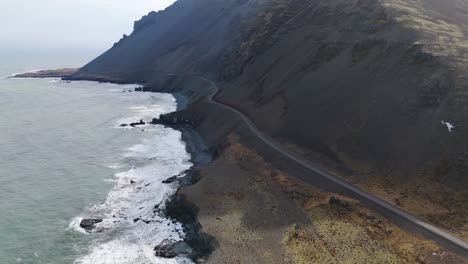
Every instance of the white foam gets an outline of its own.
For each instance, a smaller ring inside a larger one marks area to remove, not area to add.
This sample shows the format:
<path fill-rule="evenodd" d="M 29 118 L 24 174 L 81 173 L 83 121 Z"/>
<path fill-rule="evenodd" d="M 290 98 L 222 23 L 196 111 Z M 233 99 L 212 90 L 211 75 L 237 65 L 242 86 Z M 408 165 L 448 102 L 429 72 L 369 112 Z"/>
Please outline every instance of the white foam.
<path fill-rule="evenodd" d="M 77 217 L 73 218 L 69 225 L 69 226 L 67 230 L 72 230 L 80 233 L 87 234 L 87 232 L 82 228 L 81 228 L 80 224 L 83 219 L 82 217 Z"/>
<path fill-rule="evenodd" d="M 116 126 L 120 126 L 122 124 L 128 124 L 138 122 L 142 120 L 145 122 L 150 122 L 154 118 L 158 118 L 162 114 L 174 111 L 176 110 L 176 106 L 174 102 L 174 104 L 168 105 L 155 104 L 132 106 L 130 109 L 132 115 L 120 119 L 116 122 Z M 149 127 L 147 126 L 138 126 L 139 128 L 144 127 Z M 147 99 L 150 100 L 151 98 Z"/>
<path fill-rule="evenodd" d="M 110 241 L 110 242 L 97 246 L 95 249 L 96 254 L 89 255 L 79 260 L 78 263 L 89 264 L 94 264 L 98 263 L 103 264 L 114 264 L 118 263 L 125 264 L 154 264 L 187 263 L 192 263 L 190 260 L 180 257 L 172 259 L 166 259 L 158 258 L 154 256 L 153 246 L 142 247 L 141 245 L 129 243 L 122 243 L 122 241 Z"/>

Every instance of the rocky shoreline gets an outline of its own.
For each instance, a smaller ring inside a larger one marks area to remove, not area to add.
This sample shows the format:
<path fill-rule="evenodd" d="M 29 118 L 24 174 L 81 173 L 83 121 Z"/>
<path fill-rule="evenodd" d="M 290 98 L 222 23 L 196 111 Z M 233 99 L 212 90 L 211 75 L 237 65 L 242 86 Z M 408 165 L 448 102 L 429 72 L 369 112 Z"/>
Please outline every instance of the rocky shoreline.
<path fill-rule="evenodd" d="M 197 183 L 200 177 L 198 170 L 203 167 L 209 165 L 213 158 L 213 150 L 207 148 L 200 136 L 191 126 L 194 123 L 175 120 L 170 121 L 165 114 L 158 119 L 153 119 L 150 123 L 154 125 L 159 124 L 182 132 L 182 140 L 186 145 L 186 150 L 190 154 L 193 165 L 191 169 L 183 172 L 185 176 L 181 178 L 176 175 L 163 181 L 164 184 L 178 183 L 179 189 L 162 207 L 162 213 L 172 221 L 176 221 L 182 224 L 185 235 L 185 240 L 176 242 L 169 240 L 165 240 L 154 248 L 155 256 L 166 258 L 174 258 L 180 256 L 184 256 L 189 258 L 196 263 L 205 263 L 216 247 L 216 239 L 212 236 L 202 231 L 202 227 L 197 220 L 199 209 L 187 199 L 185 195 L 180 193 L 181 188 L 187 187 Z M 87 218 L 81 221 L 80 227 L 91 233 L 95 225 L 103 221 L 102 219 Z M 148 124 L 142 120 L 128 124 L 121 124 L 121 127 L 135 127 Z M 180 105 L 179 100 L 183 102 L 187 100 L 182 96 L 178 96 L 178 105 Z M 135 88 L 135 92 L 143 92 L 144 88 Z M 158 204 L 154 209 L 159 209 Z"/>
<path fill-rule="evenodd" d="M 165 207 L 165 215 L 171 219 L 176 221 L 182 224 L 184 232 L 186 236 L 183 242 L 172 243 L 164 245 L 164 244 L 156 246 L 155 251 L 156 255 L 161 257 L 186 255 L 196 263 L 204 263 L 215 249 L 216 245 L 216 241 L 214 237 L 202 231 L 202 227 L 198 221 L 198 214 L 199 208 L 189 201 L 186 197 L 178 191 L 173 197 L 168 200 Z M 187 150 L 191 156 L 191 161 L 194 165 L 190 170 L 185 172 L 186 176 L 177 180 L 180 186 L 179 189 L 190 186 L 197 183 L 200 176 L 198 172 L 199 168 L 205 166 L 209 165 L 212 159 L 212 155 L 203 143 L 198 134 L 190 127 L 186 125 L 174 124 L 168 126 L 182 132 L 182 140 L 185 142 Z"/>
<path fill-rule="evenodd" d="M 185 256 L 197 263 L 204 263 L 215 249 L 216 245 L 216 239 L 203 231 L 197 219 L 199 209 L 182 194 L 179 191 L 166 201 L 166 205 L 162 206 L 162 213 L 173 221 L 181 223 L 186 236 L 184 241 L 175 242 L 167 240 L 158 245 L 155 245 L 154 251 L 156 256 L 166 258 L 173 258 L 179 256 Z M 182 133 L 182 140 L 186 145 L 187 152 L 190 154 L 193 167 L 187 171 L 182 172 L 187 176 L 180 178 L 177 175 L 163 181 L 164 184 L 170 184 L 176 182 L 180 185 L 179 189 L 195 184 L 199 178 L 198 169 L 209 164 L 213 158 L 212 151 L 205 146 L 200 136 L 192 127 L 193 122 L 184 122 L 177 120 L 169 120 L 164 114 L 161 118 L 152 120 L 152 122 L 147 122 L 154 125 L 158 124 L 178 130 Z M 67 69 L 44 70 L 14 75 L 8 78 L 60 78 L 64 81 L 92 81 L 104 83 L 125 84 L 136 83 L 131 81 L 97 76 L 87 76 L 77 77 L 72 75 L 79 69 L 71 68 Z M 101 223 L 104 219 L 96 218 L 85 218 L 80 221 L 79 226 L 87 232 L 93 232 L 97 224 Z M 183 95 L 179 94 L 175 94 L 178 106 L 178 111 L 184 109 L 189 100 Z M 128 124 L 121 124 L 120 127 L 136 127 L 148 124 L 141 119 L 140 121 Z M 152 92 L 152 89 L 143 86 L 128 92 Z M 155 209 L 160 208 L 156 204 Z"/>

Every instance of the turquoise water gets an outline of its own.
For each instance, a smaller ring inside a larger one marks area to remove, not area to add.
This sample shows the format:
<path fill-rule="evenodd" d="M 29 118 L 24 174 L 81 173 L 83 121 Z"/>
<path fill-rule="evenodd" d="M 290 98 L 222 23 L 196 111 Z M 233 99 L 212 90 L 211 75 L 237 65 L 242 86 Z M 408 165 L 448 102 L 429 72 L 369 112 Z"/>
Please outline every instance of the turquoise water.
<path fill-rule="evenodd" d="M 179 132 L 159 126 L 150 126 L 134 129 L 119 128 L 120 123 L 137 121 L 142 118 L 148 121 L 162 113 L 176 110 L 176 101 L 171 95 L 123 92 L 136 87 L 86 82 L 68 83 L 53 79 L 0 79 L 0 263 L 175 263 L 155 258 L 150 250 L 164 238 L 180 239 L 184 236 L 178 223 L 168 226 L 163 215 L 149 215 L 155 204 L 160 203 L 176 190 L 177 186 L 159 186 L 161 179 L 178 174 L 191 166 Z M 99 217 L 105 220 L 95 233 L 87 234 L 76 225 L 81 217 Z M 0 76 L 35 68 L 39 65 L 28 66 L 27 62 L 0 65 Z M 161 220 L 157 223 L 141 225 L 132 220 L 137 216 Z M 143 188 L 130 185 L 130 179 L 150 187 Z M 51 67 L 72 66 L 62 62 L 50 63 Z M 140 211 L 135 211 L 135 204 L 141 205 Z"/>

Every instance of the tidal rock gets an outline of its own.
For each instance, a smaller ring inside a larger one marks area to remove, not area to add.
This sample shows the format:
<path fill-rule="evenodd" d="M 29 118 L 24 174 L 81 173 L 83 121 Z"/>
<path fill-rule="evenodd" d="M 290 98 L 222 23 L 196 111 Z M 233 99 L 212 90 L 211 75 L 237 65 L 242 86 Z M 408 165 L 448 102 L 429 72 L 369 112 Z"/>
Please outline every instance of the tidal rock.
<path fill-rule="evenodd" d="M 80 227 L 86 230 L 87 231 L 92 231 L 90 230 L 94 229 L 95 224 L 97 224 L 103 221 L 102 219 L 83 219 L 80 224 Z"/>
<path fill-rule="evenodd" d="M 130 180 L 131 185 L 132 184 L 133 184 L 137 183 L 133 180 Z"/>
<path fill-rule="evenodd" d="M 129 125 L 127 124 L 121 124 L 120 127 L 127 127 Z"/>
<path fill-rule="evenodd" d="M 188 244 L 182 241 L 175 242 L 171 240 L 167 239 L 162 242 L 162 243 L 155 247 L 154 251 L 156 256 L 164 258 L 174 258 L 178 256 L 189 256 L 193 254 L 193 251 Z"/>
<path fill-rule="evenodd" d="M 175 125 L 189 125 L 193 126 L 195 124 L 189 120 L 183 119 L 180 118 L 180 117 L 173 115 L 162 115 L 158 118 L 154 118 L 151 123 L 157 125 L 155 124 L 168 126 Z"/>
<path fill-rule="evenodd" d="M 133 222 L 136 223 L 140 221 L 145 223 L 148 224 L 152 222 L 153 221 L 141 219 L 140 217 L 138 218 L 133 219 Z"/>
<path fill-rule="evenodd" d="M 174 177 L 171 177 L 161 182 L 164 184 L 170 184 L 176 181 L 178 177 L 176 176 L 172 176 Z"/>
<path fill-rule="evenodd" d="M 131 123 L 130 126 L 135 127 L 136 126 L 145 125 L 146 124 L 141 118 L 140 122 L 135 123 Z"/>

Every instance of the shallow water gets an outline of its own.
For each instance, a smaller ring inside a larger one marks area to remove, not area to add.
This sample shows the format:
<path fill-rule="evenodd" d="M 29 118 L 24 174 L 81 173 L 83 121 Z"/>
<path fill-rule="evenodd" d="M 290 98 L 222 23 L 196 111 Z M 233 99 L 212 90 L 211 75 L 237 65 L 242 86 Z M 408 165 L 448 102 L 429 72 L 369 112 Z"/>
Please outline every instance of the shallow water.
<path fill-rule="evenodd" d="M 169 195 L 175 192 L 177 185 L 161 185 L 162 180 L 178 174 L 191 167 L 190 158 L 186 151 L 179 132 L 160 126 L 148 126 L 130 129 L 118 127 L 122 123 L 136 122 L 140 120 L 149 121 L 153 118 L 176 109 L 175 99 L 169 94 L 139 93 L 128 93 L 135 85 L 128 86 L 82 82 L 67 83 L 54 79 L 0 79 L 0 263 L 174 263 L 189 262 L 184 259 L 165 260 L 154 257 L 152 248 L 167 237 L 178 241 L 184 237 L 180 224 L 171 222 L 153 208 L 158 204 L 162 206 Z M 81 217 L 99 217 L 105 220 L 96 227 L 97 232 L 88 234 L 78 227 Z M 0 70 L 0 74 L 6 75 L 8 70 Z"/>

